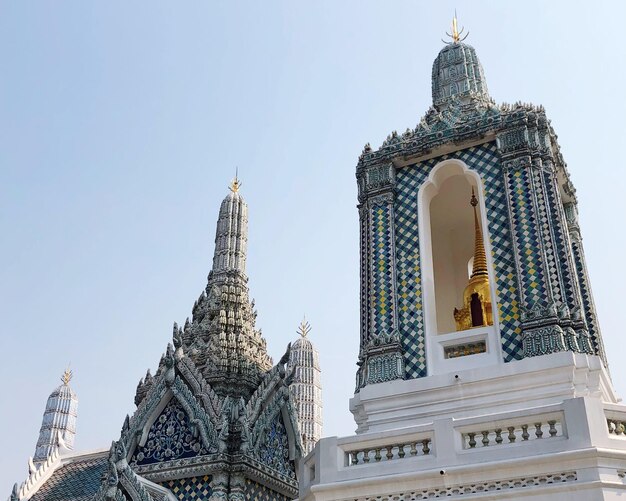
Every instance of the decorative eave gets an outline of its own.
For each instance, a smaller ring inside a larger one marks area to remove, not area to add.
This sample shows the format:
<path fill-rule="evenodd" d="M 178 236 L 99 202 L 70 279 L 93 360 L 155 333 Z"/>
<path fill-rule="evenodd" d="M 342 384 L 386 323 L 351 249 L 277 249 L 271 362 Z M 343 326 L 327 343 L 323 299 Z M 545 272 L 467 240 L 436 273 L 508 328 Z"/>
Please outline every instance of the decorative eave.
<path fill-rule="evenodd" d="M 359 186 L 367 184 L 367 197 L 376 196 L 379 190 L 376 186 L 370 186 L 369 179 L 364 178 L 374 167 L 380 171 L 384 166 L 402 167 L 490 141 L 496 140 L 502 159 L 532 155 L 546 161 L 556 172 L 566 201 L 575 201 L 575 192 L 558 144 L 556 135 L 543 107 L 525 103 L 495 105 L 494 101 L 477 98 L 467 103 L 451 97 L 451 106 L 444 110 L 430 109 L 413 130 L 408 129 L 402 134 L 393 131 L 376 151 L 368 143 L 359 158 L 356 170 L 357 179 L 362 180 Z M 386 177 L 393 178 L 392 172 Z M 358 199 L 363 199 L 361 191 Z"/>
<path fill-rule="evenodd" d="M 427 156 L 432 156 L 433 151 L 443 147 L 457 149 L 467 143 L 478 142 L 494 135 L 503 130 L 525 125 L 545 117 L 544 107 L 518 103 L 511 105 L 507 104 L 497 105 L 491 101 L 476 101 L 469 104 L 458 103 L 446 110 L 438 111 L 432 106 L 413 131 L 409 129 L 401 135 L 394 131 L 387 138 L 377 151 L 367 145 L 359 158 L 357 173 L 368 166 L 390 161 L 405 163 L 410 159 L 417 159 Z"/>

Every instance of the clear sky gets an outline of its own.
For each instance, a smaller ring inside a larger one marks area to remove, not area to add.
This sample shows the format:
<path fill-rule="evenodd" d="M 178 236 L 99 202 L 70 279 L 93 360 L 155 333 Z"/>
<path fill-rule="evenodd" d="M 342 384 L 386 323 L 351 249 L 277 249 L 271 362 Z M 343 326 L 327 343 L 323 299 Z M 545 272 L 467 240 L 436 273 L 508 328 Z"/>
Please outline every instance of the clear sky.
<path fill-rule="evenodd" d="M 323 372 L 325 435 L 347 435 L 355 428 L 347 403 L 353 391 L 358 339 L 358 236 L 355 165 L 365 142 L 377 148 L 391 131 L 414 127 L 430 105 L 431 66 L 455 8 L 484 66 L 489 89 L 496 102 L 524 101 L 544 104 L 555 128 L 579 196 L 582 232 L 614 384 L 621 395 L 626 395 L 624 228 L 625 61 L 623 39 L 626 2 L 465 1 L 329 2 L 151 2 L 0 1 L 0 316 L 2 320 L 0 497 L 9 495 L 13 482 L 25 480 L 28 457 L 33 454 L 46 399 L 69 362 L 75 374 L 72 385 L 80 397 L 76 450 L 108 447 L 119 435 L 125 414 L 133 412 L 135 387 L 149 366 L 153 371 L 170 338 L 173 321 L 184 322 L 203 287 L 210 267 L 218 208 L 237 165 L 250 211 L 248 275 L 259 312 L 258 320 L 275 360 L 279 358 L 305 312 L 313 327 L 310 337 L 320 351 Z"/>

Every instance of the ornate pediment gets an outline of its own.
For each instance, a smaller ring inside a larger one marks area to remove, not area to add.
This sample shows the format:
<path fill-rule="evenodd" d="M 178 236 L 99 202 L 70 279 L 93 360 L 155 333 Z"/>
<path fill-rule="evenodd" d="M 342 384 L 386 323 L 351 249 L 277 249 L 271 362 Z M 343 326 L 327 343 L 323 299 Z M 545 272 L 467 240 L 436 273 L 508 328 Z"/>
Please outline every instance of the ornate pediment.
<path fill-rule="evenodd" d="M 171 460 L 210 454 L 218 451 L 218 441 L 221 413 L 221 402 L 190 359 L 185 355 L 181 346 L 175 350 L 169 345 L 158 373 L 151 380 L 150 387 L 133 416 L 125 420 L 120 440 L 129 452 L 128 460 L 135 466 L 147 465 Z"/>
<path fill-rule="evenodd" d="M 199 435 L 197 427 L 193 426 L 191 420 L 182 405 L 176 397 L 172 397 L 159 416 L 153 423 L 149 430 L 144 444 L 137 446 L 130 460 L 131 466 L 139 466 L 201 455 L 206 455 L 211 452 L 206 446 Z"/>

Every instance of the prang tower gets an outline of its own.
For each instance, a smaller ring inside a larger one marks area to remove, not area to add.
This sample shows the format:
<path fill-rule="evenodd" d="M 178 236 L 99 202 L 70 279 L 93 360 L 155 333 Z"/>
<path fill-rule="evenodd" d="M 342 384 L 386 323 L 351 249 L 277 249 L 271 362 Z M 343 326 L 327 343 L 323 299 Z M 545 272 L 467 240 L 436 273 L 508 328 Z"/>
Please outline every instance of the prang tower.
<path fill-rule="evenodd" d="M 360 344 L 355 393 L 349 404 L 357 425 L 356 437 L 322 439 L 300 469 L 300 500 L 404 501 L 457 496 L 553 499 L 606 499 L 624 492 L 626 473 L 625 407 L 619 405 L 610 380 L 587 271 L 578 221 L 577 196 L 544 108 L 528 104 L 498 105 L 489 96 L 485 75 L 474 48 L 464 43 L 454 20 L 451 41 L 439 53 L 432 68 L 432 106 L 414 129 L 391 134 L 377 151 L 366 145 L 356 168 L 360 233 Z"/>
<path fill-rule="evenodd" d="M 206 286 L 192 308 L 192 317 L 181 327 L 174 323 L 172 341 L 161 358 L 154 376 L 149 370 L 138 385 L 135 397 L 136 410 L 124 420 L 119 438 L 108 449 L 79 453 L 67 453 L 59 447 L 60 441 L 71 447 L 76 415 L 76 398 L 68 385 L 69 379 L 50 396 L 35 459 L 41 465 L 31 466 L 28 478 L 21 485 L 15 484 L 9 501 L 72 501 L 77 500 L 110 501 L 287 501 L 298 496 L 297 462 L 303 453 L 298 414 L 291 390 L 297 368 L 289 364 L 291 354 L 290 345 L 276 365 L 268 355 L 265 340 L 255 325 L 256 311 L 250 298 L 246 272 L 248 207 L 240 193 L 240 183 L 236 178 L 221 205 L 217 224 L 213 262 Z"/>
<path fill-rule="evenodd" d="M 294 380 L 290 387 L 297 410 L 299 427 L 301 435 L 304 455 L 309 453 L 322 436 L 322 397 L 321 372 L 318 351 L 308 337 L 311 330 L 310 323 L 303 319 L 297 331 L 300 336 L 292 345 L 288 367 L 294 371 Z"/>

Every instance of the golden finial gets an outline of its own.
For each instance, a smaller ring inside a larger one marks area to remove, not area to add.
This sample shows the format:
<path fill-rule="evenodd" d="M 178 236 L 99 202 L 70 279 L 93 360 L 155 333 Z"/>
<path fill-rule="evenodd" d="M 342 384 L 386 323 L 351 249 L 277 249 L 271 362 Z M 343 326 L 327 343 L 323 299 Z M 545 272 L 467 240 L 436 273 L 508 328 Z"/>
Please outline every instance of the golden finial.
<path fill-rule="evenodd" d="M 456 9 L 453 17 L 451 34 L 446 32 L 446 35 L 452 39 L 452 42 L 443 42 L 449 44 L 457 43 L 461 42 L 465 40 L 469 34 L 469 32 L 463 36 L 464 28 L 463 26 L 460 31 L 458 29 Z"/>
<path fill-rule="evenodd" d="M 238 168 L 236 168 L 236 174 L 229 187 L 230 191 L 234 192 L 232 193 L 237 193 L 243 184 L 238 180 Z"/>
<path fill-rule="evenodd" d="M 470 203 L 472 207 L 476 207 L 478 205 L 478 201 L 475 195 L 474 189 L 472 186 L 472 193 Z"/>
<path fill-rule="evenodd" d="M 67 369 L 66 369 L 61 377 L 61 380 L 65 386 L 69 385 L 69 383 L 72 379 L 73 373 L 69 368 L 69 365 Z"/>
<path fill-rule="evenodd" d="M 302 321 L 299 326 L 296 333 L 300 334 L 303 338 L 307 336 L 310 332 L 311 331 L 311 327 L 305 316 L 304 316 Z"/>

